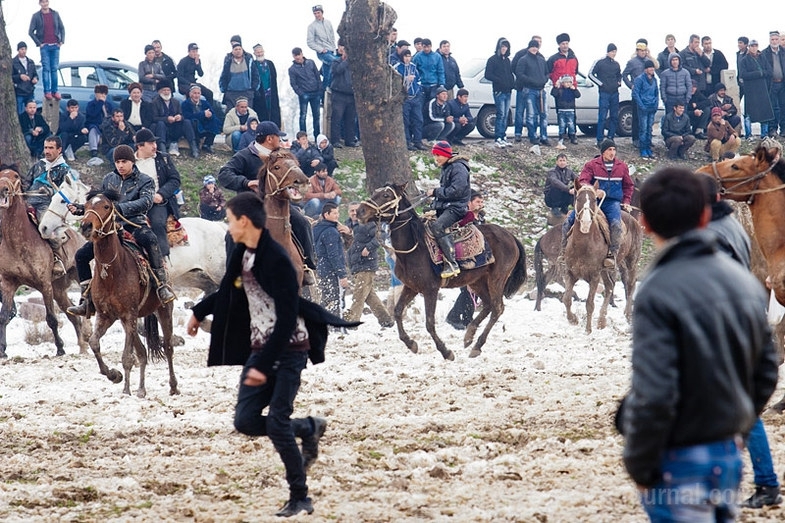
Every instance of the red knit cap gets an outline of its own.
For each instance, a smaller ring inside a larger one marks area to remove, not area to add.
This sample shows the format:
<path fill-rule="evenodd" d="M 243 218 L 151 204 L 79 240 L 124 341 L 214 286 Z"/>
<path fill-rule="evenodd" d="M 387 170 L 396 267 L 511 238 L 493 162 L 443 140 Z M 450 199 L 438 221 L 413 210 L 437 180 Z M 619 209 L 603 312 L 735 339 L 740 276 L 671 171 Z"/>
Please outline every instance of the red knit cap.
<path fill-rule="evenodd" d="M 450 144 L 446 141 L 437 141 L 433 146 L 432 150 L 432 154 L 442 156 L 449 158 L 452 156 L 453 152 Z"/>

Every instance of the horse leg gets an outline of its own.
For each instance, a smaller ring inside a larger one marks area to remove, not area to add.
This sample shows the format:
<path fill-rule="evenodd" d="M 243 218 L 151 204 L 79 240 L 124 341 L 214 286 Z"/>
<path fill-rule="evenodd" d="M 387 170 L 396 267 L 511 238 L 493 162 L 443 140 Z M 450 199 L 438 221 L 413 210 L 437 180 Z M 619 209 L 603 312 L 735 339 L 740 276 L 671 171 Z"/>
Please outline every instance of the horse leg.
<path fill-rule="evenodd" d="M 66 317 L 73 326 L 75 330 L 77 338 L 77 342 L 80 350 L 80 354 L 87 354 L 88 348 L 88 340 L 92 331 L 92 326 L 90 321 L 78 316 L 66 313 Z M 73 305 L 67 294 L 68 285 L 71 281 L 66 278 L 62 278 L 52 284 L 55 301 L 62 311 L 65 312 L 67 308 Z M 65 285 L 61 283 L 59 282 L 65 282 Z"/>
<path fill-rule="evenodd" d="M 425 306 L 426 318 L 426 330 L 431 336 L 436 345 L 437 350 L 441 353 L 444 359 L 453 361 L 455 358 L 453 352 L 448 349 L 444 343 L 439 337 L 436 331 L 435 324 L 435 317 L 436 303 L 438 295 L 438 290 L 434 290 L 433 292 L 423 293 Z"/>
<path fill-rule="evenodd" d="M 115 321 L 98 313 L 96 317 L 94 330 L 89 339 L 89 345 L 96 359 L 99 366 L 100 373 L 104 375 L 111 381 L 116 384 L 121 382 L 123 378 L 121 373 L 115 369 L 109 369 L 103 360 L 100 350 L 100 339 Z"/>
<path fill-rule="evenodd" d="M 178 383 L 174 372 L 173 361 L 173 346 L 172 342 L 173 334 L 173 322 L 172 317 L 173 303 L 170 303 L 158 310 L 157 315 L 163 334 L 163 346 L 168 365 L 169 375 L 170 395 L 175 395 L 180 394 L 178 387 Z"/>
<path fill-rule="evenodd" d="M 7 341 L 6 333 L 8 324 L 15 315 L 16 311 L 13 299 L 16 289 L 12 287 L 12 283 L 5 280 L 3 282 L 2 289 L 0 292 L 2 296 L 2 307 L 0 310 L 0 359 L 7 358 L 6 349 L 7 345 Z"/>
<path fill-rule="evenodd" d="M 474 318 L 467 327 L 464 337 L 463 343 L 465 348 L 470 346 L 478 329 L 480 325 L 490 313 L 489 308 L 485 306 L 485 300 L 483 300 L 483 305 L 480 311 Z"/>
<path fill-rule="evenodd" d="M 473 358 L 479 356 L 483 347 L 492 328 L 500 317 L 504 310 L 504 306 L 501 295 L 500 293 L 496 303 L 490 304 L 489 302 L 485 302 L 484 309 L 487 308 L 490 312 L 490 318 L 485 328 L 477 340 L 469 355 L 469 358 Z"/>
<path fill-rule="evenodd" d="M 604 329 L 607 325 L 607 312 L 608 306 L 613 299 L 614 291 L 614 277 L 606 271 L 603 271 L 602 278 L 604 287 L 603 300 L 598 321 L 598 329 Z"/>
<path fill-rule="evenodd" d="M 145 380 L 147 357 L 145 348 L 141 341 L 136 329 L 137 322 L 135 315 L 131 318 L 123 318 L 122 323 L 125 334 L 125 340 L 122 358 L 122 362 L 125 379 L 124 394 L 130 395 L 130 376 L 134 363 L 138 361 L 139 369 L 139 385 L 137 391 L 137 397 L 142 398 L 146 397 Z"/>
<path fill-rule="evenodd" d="M 405 331 L 403 325 L 403 312 L 417 294 L 417 292 L 404 285 L 394 310 L 394 315 L 398 329 L 399 339 L 404 342 L 407 347 L 412 352 L 416 354 L 418 351 L 418 346 L 417 342 L 411 339 Z"/>
<path fill-rule="evenodd" d="M 592 332 L 592 320 L 594 309 L 594 304 L 595 296 L 599 283 L 599 278 L 595 277 L 589 282 L 589 288 L 588 295 L 586 303 L 586 310 L 587 314 L 586 323 L 586 333 L 588 334 Z"/>
<path fill-rule="evenodd" d="M 568 272 L 564 276 L 564 284 L 565 290 L 562 299 L 563 304 L 565 305 L 568 322 L 573 325 L 578 325 L 578 319 L 571 309 L 573 297 L 573 290 L 575 282 L 575 278 Z"/>

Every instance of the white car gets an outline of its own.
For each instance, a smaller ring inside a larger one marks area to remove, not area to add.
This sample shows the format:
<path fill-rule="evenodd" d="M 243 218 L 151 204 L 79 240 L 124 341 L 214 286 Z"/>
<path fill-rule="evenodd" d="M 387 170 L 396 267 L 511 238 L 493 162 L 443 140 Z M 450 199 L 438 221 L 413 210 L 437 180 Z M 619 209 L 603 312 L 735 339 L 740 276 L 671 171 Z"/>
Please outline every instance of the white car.
<path fill-rule="evenodd" d="M 496 116 L 496 110 L 493 98 L 491 82 L 484 78 L 486 60 L 473 60 L 466 67 L 462 67 L 462 77 L 465 87 L 469 92 L 468 104 L 476 119 L 477 131 L 484 137 L 493 139 Z M 598 86 L 586 76 L 579 72 L 577 76 L 577 82 L 581 95 L 576 101 L 576 125 L 584 134 L 594 137 L 596 133 L 599 98 Z M 617 136 L 632 136 L 632 106 L 631 91 L 623 82 L 619 90 L 619 114 L 617 132 Z M 549 97 L 549 106 L 548 119 L 549 125 L 558 125 L 555 107 L 550 106 L 553 102 L 550 92 L 552 85 L 550 81 L 544 86 Z M 514 125 L 515 102 L 517 93 L 513 90 L 511 98 L 511 109 L 508 115 L 508 128 Z M 654 121 L 659 121 L 665 111 L 660 107 Z M 524 137 L 526 133 L 524 121 Z"/>

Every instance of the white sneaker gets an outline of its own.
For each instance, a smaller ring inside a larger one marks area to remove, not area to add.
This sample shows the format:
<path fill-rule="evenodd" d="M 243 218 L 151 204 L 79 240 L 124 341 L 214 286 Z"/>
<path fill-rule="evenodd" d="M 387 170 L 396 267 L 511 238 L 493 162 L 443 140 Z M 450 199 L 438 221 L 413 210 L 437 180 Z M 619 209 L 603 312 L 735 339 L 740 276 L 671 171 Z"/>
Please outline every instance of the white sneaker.
<path fill-rule="evenodd" d="M 103 164 L 105 162 L 100 157 L 96 156 L 91 158 L 87 161 L 87 165 L 90 166 L 99 166 Z"/>
<path fill-rule="evenodd" d="M 510 147 L 513 145 L 508 142 L 507 142 L 506 138 L 503 138 L 502 141 L 503 147 Z"/>
<path fill-rule="evenodd" d="M 66 150 L 65 149 L 64 155 L 67 161 L 74 161 L 75 159 L 73 151 L 71 146 L 69 145 Z"/>
<path fill-rule="evenodd" d="M 497 138 L 495 142 L 495 146 L 498 148 L 502 148 L 506 147 L 507 142 L 502 138 Z"/>
<path fill-rule="evenodd" d="M 170 144 L 168 152 L 170 156 L 175 156 L 179 157 L 180 155 L 178 143 L 174 142 Z"/>

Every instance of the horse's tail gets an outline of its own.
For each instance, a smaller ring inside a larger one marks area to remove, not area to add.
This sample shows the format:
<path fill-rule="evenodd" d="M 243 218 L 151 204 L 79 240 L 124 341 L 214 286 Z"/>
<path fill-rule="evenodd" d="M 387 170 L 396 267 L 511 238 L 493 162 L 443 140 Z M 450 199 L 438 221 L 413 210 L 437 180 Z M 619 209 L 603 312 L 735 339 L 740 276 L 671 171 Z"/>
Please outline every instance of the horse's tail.
<path fill-rule="evenodd" d="M 526 266 L 526 257 L 524 247 L 518 239 L 514 237 L 519 253 L 519 257 L 512 272 L 505 283 L 504 292 L 504 296 L 507 298 L 511 298 L 520 288 L 525 282 L 527 277 Z"/>
<path fill-rule="evenodd" d="M 540 238 L 536 243 L 534 251 L 534 259 L 533 263 L 534 267 L 537 292 L 537 300 L 535 310 L 540 310 L 540 300 L 545 290 L 546 283 L 545 278 L 545 274 L 543 268 L 544 255 L 541 244 L 542 238 Z"/>
<path fill-rule="evenodd" d="M 153 362 L 159 361 L 164 359 L 165 355 L 158 328 L 158 320 L 154 313 L 144 317 L 144 333 L 147 344 L 148 356 Z"/>

